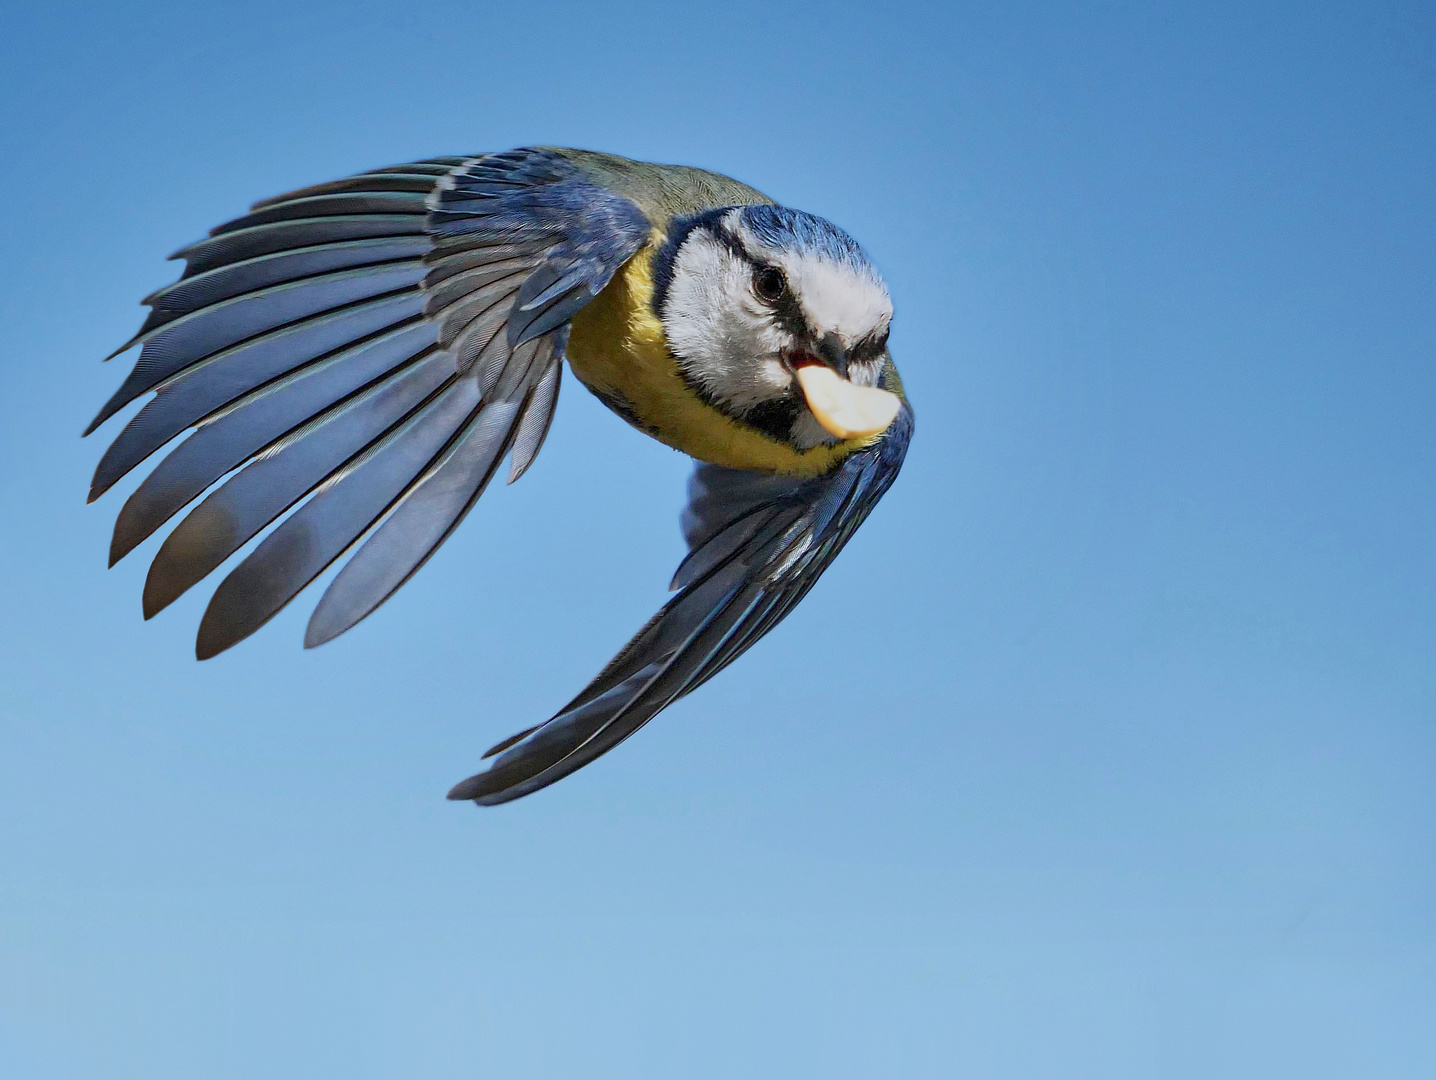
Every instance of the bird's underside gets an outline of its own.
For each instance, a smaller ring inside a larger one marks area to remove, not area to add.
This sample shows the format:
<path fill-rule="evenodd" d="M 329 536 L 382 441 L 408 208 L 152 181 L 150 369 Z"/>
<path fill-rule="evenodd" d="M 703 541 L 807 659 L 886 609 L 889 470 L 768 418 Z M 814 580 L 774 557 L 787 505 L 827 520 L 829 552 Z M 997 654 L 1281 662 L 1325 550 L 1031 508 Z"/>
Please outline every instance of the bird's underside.
<path fill-rule="evenodd" d="M 105 452 L 92 479 L 92 501 L 175 437 L 195 429 L 153 468 L 119 511 L 111 546 L 112 564 L 197 501 L 168 533 L 153 560 L 142 597 L 148 619 L 270 529 L 223 578 L 204 612 L 197 639 L 198 658 L 213 657 L 258 629 L 339 558 L 349 556 L 322 596 L 306 628 L 305 646 L 319 645 L 348 630 L 391 596 L 451 533 L 507 459 L 510 483 L 533 464 L 553 416 L 571 320 L 649 240 L 655 224 L 637 206 L 554 150 L 527 150 L 466 158 L 439 158 L 382 169 L 270 199 L 175 254 L 187 263 L 182 279 L 145 299 L 153 311 L 126 348 L 142 347 L 134 369 L 85 434 L 139 397 L 154 392 Z M 577 697 L 546 722 L 496 746 L 489 769 L 455 786 L 449 797 L 493 805 L 533 792 L 592 760 L 722 669 L 777 623 L 800 600 L 895 478 L 912 429 L 906 404 L 886 433 L 818 477 L 790 477 L 698 464 L 682 525 L 691 550 L 672 580 L 676 595 Z"/>

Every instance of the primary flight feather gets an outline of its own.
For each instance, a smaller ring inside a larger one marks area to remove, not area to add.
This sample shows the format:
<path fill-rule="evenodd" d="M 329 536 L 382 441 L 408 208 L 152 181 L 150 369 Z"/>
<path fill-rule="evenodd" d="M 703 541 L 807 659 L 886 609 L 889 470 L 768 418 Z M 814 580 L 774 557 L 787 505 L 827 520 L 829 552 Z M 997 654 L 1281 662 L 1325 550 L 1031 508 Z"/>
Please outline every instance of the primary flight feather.
<path fill-rule="evenodd" d="M 174 255 L 187 263 L 180 281 L 145 298 L 152 313 L 125 349 L 141 347 L 135 367 L 86 432 L 144 394 L 154 393 L 104 453 L 91 484 L 92 500 L 184 430 L 195 428 L 143 481 L 120 510 L 111 545 L 112 564 L 202 496 L 165 538 L 147 575 L 144 614 L 152 617 L 276 521 L 280 522 L 219 584 L 200 623 L 196 655 L 208 659 L 254 632 L 345 552 L 353 551 L 320 600 L 306 629 L 307 648 L 337 637 L 385 602 L 448 537 L 507 459 L 510 483 L 534 462 L 553 416 L 563 366 L 628 423 L 697 460 L 681 525 L 690 551 L 673 577 L 674 596 L 583 691 L 552 718 L 493 747 L 489 769 L 455 786 L 449 797 L 496 805 L 538 790 L 596 758 L 727 665 L 782 619 L 810 588 L 897 476 L 914 423 L 886 345 L 892 306 L 885 285 L 855 240 L 823 219 L 781 206 L 724 175 L 585 151 L 542 147 L 397 165 L 271 198 Z"/>

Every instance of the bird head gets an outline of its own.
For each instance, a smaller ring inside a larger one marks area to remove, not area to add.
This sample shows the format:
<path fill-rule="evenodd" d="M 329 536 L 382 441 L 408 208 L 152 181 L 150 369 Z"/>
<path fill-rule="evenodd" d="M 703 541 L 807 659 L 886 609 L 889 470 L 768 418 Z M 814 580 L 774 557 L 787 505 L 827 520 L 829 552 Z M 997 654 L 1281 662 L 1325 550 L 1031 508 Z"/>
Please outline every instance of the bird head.
<path fill-rule="evenodd" d="M 892 305 L 886 286 L 857 243 L 848 234 L 820 217 L 773 204 L 720 208 L 675 223 L 656 263 L 654 303 L 670 349 L 685 380 L 704 401 L 735 419 L 800 449 L 875 435 L 886 429 L 901 406 L 896 396 L 877 386 L 885 364 Z"/>

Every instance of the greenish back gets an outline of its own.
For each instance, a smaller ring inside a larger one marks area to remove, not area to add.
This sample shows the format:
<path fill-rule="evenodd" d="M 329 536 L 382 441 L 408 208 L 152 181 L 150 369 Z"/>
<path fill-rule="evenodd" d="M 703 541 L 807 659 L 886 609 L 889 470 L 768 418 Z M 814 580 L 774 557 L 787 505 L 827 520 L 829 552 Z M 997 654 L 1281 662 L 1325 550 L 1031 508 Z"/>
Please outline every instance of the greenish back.
<path fill-rule="evenodd" d="M 721 206 L 771 204 L 775 201 L 750 187 L 719 173 L 692 167 L 646 163 L 600 152 L 557 147 L 545 147 L 566 157 L 591 177 L 595 182 L 632 200 L 657 228 L 664 229 L 673 218 L 688 215 Z"/>

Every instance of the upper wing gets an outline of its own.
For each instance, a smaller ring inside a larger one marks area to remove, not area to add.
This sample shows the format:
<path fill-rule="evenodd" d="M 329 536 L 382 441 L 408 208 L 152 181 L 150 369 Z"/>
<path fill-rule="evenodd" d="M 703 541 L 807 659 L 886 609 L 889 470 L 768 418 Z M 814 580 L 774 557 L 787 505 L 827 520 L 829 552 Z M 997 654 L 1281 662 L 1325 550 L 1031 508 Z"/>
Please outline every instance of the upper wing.
<path fill-rule="evenodd" d="M 584 690 L 549 721 L 498 744 L 485 756 L 498 755 L 488 770 L 458 784 L 448 796 L 490 806 L 521 797 L 558 780 L 612 748 L 671 703 L 715 675 L 773 627 L 804 596 L 896 478 L 913 431 L 913 415 L 906 403 L 879 442 L 847 459 L 825 476 L 802 480 L 698 464 L 692 479 L 682 524 L 690 550 L 674 576 L 672 587 L 679 591 Z"/>
<path fill-rule="evenodd" d="M 144 392 L 157 391 L 104 453 L 91 486 L 91 500 L 188 427 L 199 429 L 169 453 L 129 498 L 119 514 L 111 546 L 112 565 L 220 479 L 232 474 L 171 530 L 151 565 L 143 598 L 146 619 L 161 610 L 278 518 L 294 511 L 223 580 L 205 612 L 196 647 L 201 659 L 217 654 L 256 630 L 364 534 L 373 531 L 330 585 L 309 623 L 305 645 L 319 644 L 351 627 L 390 596 L 445 540 L 511 452 L 510 483 L 526 469 L 540 448 L 555 407 L 568 322 L 648 239 L 650 224 L 633 203 L 587 181 L 566 159 L 550 151 L 527 149 L 470 158 L 441 158 L 383 169 L 270 199 L 177 253 L 188 265 L 180 281 L 146 298 L 153 312 L 127 347 L 143 346 L 134 369 L 85 434 Z"/>

